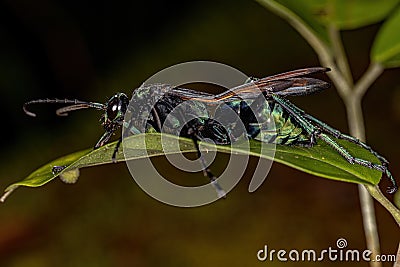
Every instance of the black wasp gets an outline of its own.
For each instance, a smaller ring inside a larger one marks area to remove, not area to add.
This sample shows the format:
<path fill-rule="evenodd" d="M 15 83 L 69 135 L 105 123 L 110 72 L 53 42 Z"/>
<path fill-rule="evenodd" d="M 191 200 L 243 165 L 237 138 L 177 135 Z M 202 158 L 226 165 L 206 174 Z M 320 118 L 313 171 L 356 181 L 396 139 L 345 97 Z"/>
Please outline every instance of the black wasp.
<path fill-rule="evenodd" d="M 249 138 L 258 140 L 262 142 L 286 145 L 312 147 L 319 139 L 329 145 L 351 164 L 356 164 L 383 172 L 393 185 L 387 189 L 387 193 L 394 193 L 397 189 L 396 181 L 388 169 L 388 161 L 376 152 L 368 145 L 349 135 L 344 134 L 305 112 L 287 100 L 285 96 L 307 95 L 327 88 L 331 85 L 324 81 L 306 76 L 311 74 L 328 72 L 329 68 L 316 67 L 296 70 L 259 79 L 255 79 L 217 95 L 210 94 L 164 84 L 156 84 L 146 85 L 134 90 L 133 95 L 135 99 L 158 99 L 146 114 L 144 105 L 129 105 L 129 98 L 123 93 L 118 93 L 111 97 L 105 104 L 85 101 L 64 99 L 40 99 L 26 102 L 23 107 L 25 113 L 31 116 L 36 115 L 26 109 L 29 105 L 39 103 L 47 103 L 68 104 L 68 106 L 57 109 L 56 113 L 61 116 L 78 109 L 92 108 L 104 111 L 100 121 L 106 131 L 93 148 L 97 149 L 107 143 L 115 131 L 122 126 L 127 127 L 132 134 L 150 131 L 173 133 L 193 140 L 199 157 L 202 161 L 204 175 L 209 178 L 220 196 L 224 196 L 224 191 L 216 182 L 216 178 L 206 166 L 199 149 L 198 141 L 210 138 L 215 143 L 221 145 L 230 144 L 244 134 Z M 374 154 L 382 163 L 376 164 L 366 160 L 354 157 L 344 148 L 335 141 L 331 136 L 352 142 Z M 224 116 L 223 108 L 212 117 L 207 111 L 207 107 L 222 104 L 237 114 L 236 119 L 241 121 L 245 128 L 245 133 L 236 130 L 237 121 L 233 120 L 223 126 L 218 122 L 220 117 Z M 132 120 L 124 123 L 124 117 L 127 112 L 143 115 L 146 126 L 142 128 L 138 126 L 138 121 Z M 167 120 L 167 116 L 178 106 L 184 102 L 191 101 L 184 111 Z M 122 140 L 122 135 L 115 148 L 113 155 L 114 162 L 117 152 Z M 191 116 L 189 122 L 179 115 Z M 274 123 L 272 127 L 267 118 L 274 118 Z M 180 129 L 179 133 L 175 132 L 176 127 Z"/>

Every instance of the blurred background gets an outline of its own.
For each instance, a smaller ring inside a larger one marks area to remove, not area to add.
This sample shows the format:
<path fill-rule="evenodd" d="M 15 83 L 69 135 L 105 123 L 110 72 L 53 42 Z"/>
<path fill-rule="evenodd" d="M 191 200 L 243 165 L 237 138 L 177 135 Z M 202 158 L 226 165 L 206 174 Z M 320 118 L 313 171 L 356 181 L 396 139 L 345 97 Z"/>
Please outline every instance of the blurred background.
<path fill-rule="evenodd" d="M 34 106 L 38 118 L 25 116 L 21 107 L 26 100 L 49 97 L 68 98 L 104 102 L 118 90 L 128 94 L 154 73 L 174 64 L 196 60 L 210 60 L 230 65 L 253 77 L 262 77 L 288 70 L 319 65 L 316 55 L 304 40 L 284 21 L 253 1 L 143 1 L 139 3 L 132 1 L 13 1 L 0 2 L 0 79 L 2 139 L 0 185 L 2 190 L 11 183 L 21 179 L 46 162 L 66 154 L 93 146 L 104 131 L 98 121 L 101 114 L 94 110 L 79 111 L 61 119 L 54 114 L 55 106 Z M 263 265 L 288 266 L 285 262 L 259 262 L 255 254 L 266 245 L 271 249 L 324 249 L 335 246 L 338 238 L 347 238 L 349 248 L 366 249 L 356 185 L 328 180 L 309 175 L 279 164 L 274 164 L 264 184 L 252 195 L 246 191 L 257 159 L 252 159 L 246 175 L 226 199 L 203 207 L 187 209 L 168 206 L 149 197 L 136 185 L 124 163 L 82 169 L 79 181 L 73 185 L 66 185 L 57 179 L 40 188 L 19 188 L 0 208 L 0 266 L 259 266 Z M 395 177 L 400 178 L 398 132 L 400 128 L 400 103 L 399 68 L 384 72 L 368 92 L 363 103 L 368 143 L 392 162 L 391 169 Z M 290 99 L 298 106 L 344 132 L 348 132 L 344 107 L 334 88 L 318 94 Z M 370 45 L 380 25 L 374 25 L 357 30 L 344 32 L 343 37 L 355 80 L 367 69 Z M 398 227 L 386 210 L 376 203 L 376 209 L 382 254 L 395 254 L 400 236 Z M 153 161 L 161 169 L 169 168 L 168 173 L 183 175 L 167 165 L 161 156 Z M 365 263 L 327 262 L 320 266 L 369 266 Z M 222 170 L 228 156 L 219 154 L 213 168 Z M 307 261 L 289 265 L 308 266 Z M 381 182 L 382 189 L 388 185 L 386 181 Z M 202 179 L 200 174 L 192 179 Z"/>

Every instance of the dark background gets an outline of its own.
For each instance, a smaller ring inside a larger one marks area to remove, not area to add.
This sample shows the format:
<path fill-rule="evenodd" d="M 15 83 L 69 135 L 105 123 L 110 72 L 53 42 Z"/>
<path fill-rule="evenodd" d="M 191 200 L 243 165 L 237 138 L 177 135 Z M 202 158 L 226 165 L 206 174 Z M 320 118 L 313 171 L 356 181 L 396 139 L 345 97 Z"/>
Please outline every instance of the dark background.
<path fill-rule="evenodd" d="M 286 23 L 253 1 L 200 1 L 128 3 L 124 1 L 58 1 L 39 0 L 35 1 L 0 1 L 0 77 L 2 141 L 0 177 L 1 188 L 26 176 L 33 170 L 54 158 L 93 146 L 103 132 L 98 120 L 100 113 L 96 111 L 82 111 L 65 118 L 56 117 L 53 106 L 36 107 L 38 118 L 27 117 L 20 107 L 27 100 L 46 97 L 73 98 L 103 102 L 117 91 L 130 93 L 151 75 L 166 67 L 186 61 L 209 60 L 228 64 L 251 76 L 261 77 L 288 70 L 319 65 L 316 55 L 303 39 Z M 0 208 L 0 266 L 261 266 L 266 264 L 257 261 L 256 254 L 265 244 L 271 249 L 324 249 L 334 247 L 338 238 L 346 238 L 351 249 L 366 249 L 356 185 L 332 181 L 305 174 L 276 163 L 261 188 L 251 194 L 247 192 L 252 167 L 258 162 L 253 158 L 247 174 L 225 200 L 197 208 L 187 209 L 168 206 L 149 197 L 135 184 L 124 163 L 83 169 L 78 183 L 69 187 L 57 179 L 41 188 L 19 188 Z M 363 103 L 368 143 L 391 161 L 391 169 L 395 177 L 400 177 L 398 135 L 400 120 L 399 69 L 384 72 L 367 94 Z M 290 99 L 303 109 L 344 132 L 348 132 L 344 107 L 334 88 L 320 94 Z M 367 69 L 370 45 L 380 25 L 344 32 L 344 41 L 356 79 Z M 400 231 L 387 211 L 377 204 L 376 208 L 382 253 L 395 255 Z M 361 266 L 357 263 L 323 262 L 320 266 Z M 162 167 L 166 160 L 160 158 L 153 161 Z M 294 263 L 273 262 L 278 266 L 288 266 Z M 220 154 L 219 159 L 223 163 L 228 157 Z M 297 266 L 309 266 L 308 262 L 293 264 Z"/>

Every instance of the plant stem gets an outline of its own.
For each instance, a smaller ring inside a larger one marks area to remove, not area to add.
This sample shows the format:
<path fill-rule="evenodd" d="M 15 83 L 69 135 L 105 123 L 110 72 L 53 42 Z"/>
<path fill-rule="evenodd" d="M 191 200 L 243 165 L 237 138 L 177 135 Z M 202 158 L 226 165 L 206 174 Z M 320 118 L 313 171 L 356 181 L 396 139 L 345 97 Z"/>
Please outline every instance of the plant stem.
<path fill-rule="evenodd" d="M 354 93 L 361 99 L 364 95 L 368 89 L 382 73 L 384 71 L 384 67 L 380 64 L 375 62 L 372 62 L 364 74 L 359 80 L 355 86 L 354 89 Z"/>
<path fill-rule="evenodd" d="M 364 233 L 366 240 L 367 247 L 372 253 L 372 258 L 374 258 L 380 254 L 380 245 L 379 236 L 377 228 L 376 218 L 374 205 L 372 197 L 363 185 L 358 185 L 359 196 L 362 216 L 364 229 Z M 379 262 L 370 261 L 370 266 L 381 266 L 383 265 Z"/>
<path fill-rule="evenodd" d="M 380 190 L 378 186 L 369 185 L 365 185 L 366 190 L 368 190 L 369 194 L 374 197 L 377 201 L 389 211 L 395 220 L 398 225 L 400 226 L 400 211 L 386 198 Z"/>
<path fill-rule="evenodd" d="M 321 39 L 316 36 L 312 29 L 305 23 L 302 21 L 303 20 L 290 10 L 282 5 L 274 1 L 270 0 L 256 0 L 262 5 L 269 9 L 284 19 L 294 28 L 298 31 L 314 50 L 321 59 L 321 63 L 322 61 L 324 66 L 331 66 L 334 64 L 327 64 L 332 62 L 332 56 L 328 47 Z"/>
<path fill-rule="evenodd" d="M 333 49 L 335 52 L 335 58 L 342 75 L 342 79 L 347 81 L 347 83 L 351 88 L 351 90 L 338 88 L 338 90 L 342 92 L 341 97 L 345 104 L 349 129 L 350 134 L 362 141 L 366 141 L 364 120 L 363 115 L 361 101 L 362 103 L 362 98 L 367 90 L 382 72 L 383 69 L 373 67 L 376 65 L 371 65 L 355 86 L 353 85 L 352 76 L 339 32 L 332 24 L 329 29 Z M 359 196 L 364 228 L 364 232 L 368 249 L 372 252 L 372 258 L 380 254 L 380 245 L 375 212 L 374 205 L 372 198 L 363 185 L 358 185 Z M 370 266 L 378 267 L 383 265 L 379 262 L 371 261 Z"/>
<path fill-rule="evenodd" d="M 321 65 L 333 69 L 328 74 L 344 102 L 346 109 L 350 134 L 365 142 L 365 129 L 361 103 L 363 97 L 368 89 L 384 70 L 380 64 L 372 63 L 364 74 L 354 86 L 351 72 L 338 29 L 333 24 L 328 28 L 328 32 L 332 46 L 332 50 L 313 30 L 310 26 L 306 23 L 296 14 L 284 6 L 273 0 L 256 0 L 261 4 L 271 10 L 284 19 L 296 29 L 310 45 L 318 55 Z M 373 203 L 371 195 L 389 211 L 400 226 L 400 212 L 381 192 L 378 186 L 365 185 L 365 188 L 360 185 L 359 190 L 365 234 L 367 242 L 367 246 L 375 255 L 379 254 L 379 240 Z M 371 266 L 382 266 L 381 262 L 371 261 Z"/>
<path fill-rule="evenodd" d="M 353 93 L 341 99 L 344 101 L 347 117 L 350 135 L 351 135 L 359 139 L 364 142 L 365 142 L 365 130 L 364 121 L 361 104 L 361 98 L 356 95 L 357 94 Z"/>
<path fill-rule="evenodd" d="M 349 85 L 353 85 L 353 80 L 347 57 L 345 52 L 341 38 L 340 33 L 337 28 L 334 24 L 330 24 L 328 28 L 328 33 L 330 38 L 332 42 L 332 48 L 334 52 L 335 57 L 337 61 L 338 68 L 340 71 L 343 77 Z"/>
<path fill-rule="evenodd" d="M 383 66 L 377 63 L 372 63 L 364 74 L 354 86 L 352 86 L 351 74 L 346 72 L 350 70 L 347 64 L 347 58 L 340 57 L 346 57 L 343 48 L 340 37 L 338 39 L 339 33 L 334 33 L 335 28 L 331 27 L 331 31 L 330 35 L 332 39 L 333 46 L 336 51 L 335 56 L 343 75 L 342 80 L 348 80 L 346 84 L 335 79 L 340 78 L 336 76 L 330 77 L 334 82 L 341 97 L 345 104 L 350 134 L 354 136 L 362 141 L 366 141 L 364 120 L 363 115 L 361 102 L 363 97 L 368 89 L 384 70 Z M 372 196 L 391 213 L 396 222 L 400 227 L 400 211 L 383 195 L 378 186 L 365 185 L 365 187 L 359 184 L 359 193 L 365 236 L 368 249 L 372 251 L 373 257 L 380 254 L 380 246 L 375 213 L 374 208 L 374 204 L 371 197 Z M 382 266 L 381 262 L 370 262 L 370 266 Z M 341 44 L 333 44 L 339 42 Z M 343 88 L 348 86 L 351 88 Z"/>
<path fill-rule="evenodd" d="M 394 267 L 400 267 L 400 242 L 399 244 L 396 257 L 396 261 L 393 266 Z"/>
<path fill-rule="evenodd" d="M 363 221 L 364 231 L 367 247 L 372 253 L 372 258 L 380 254 L 380 245 L 375 213 L 374 204 L 371 197 L 366 189 L 361 185 L 358 186 L 359 192 L 359 196 L 360 202 Z M 349 131 L 351 135 L 361 140 L 361 141 L 365 141 L 365 129 L 361 103 L 362 98 L 362 94 L 357 94 L 355 90 L 353 89 L 350 94 L 342 95 L 342 99 L 344 102 L 346 109 Z M 370 266 L 378 267 L 383 265 L 379 262 L 375 261 L 371 261 Z"/>

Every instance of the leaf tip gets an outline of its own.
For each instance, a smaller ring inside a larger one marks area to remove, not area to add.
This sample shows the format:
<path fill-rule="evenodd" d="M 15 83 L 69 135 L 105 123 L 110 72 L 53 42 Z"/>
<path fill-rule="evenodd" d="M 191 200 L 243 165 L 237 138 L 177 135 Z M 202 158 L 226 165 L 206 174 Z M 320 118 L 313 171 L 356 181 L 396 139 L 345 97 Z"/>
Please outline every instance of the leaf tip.
<path fill-rule="evenodd" d="M 1 195 L 0 202 L 2 203 L 6 202 L 5 201 L 8 197 L 18 186 L 14 186 L 16 187 L 8 188 L 7 188 L 2 196 Z"/>

